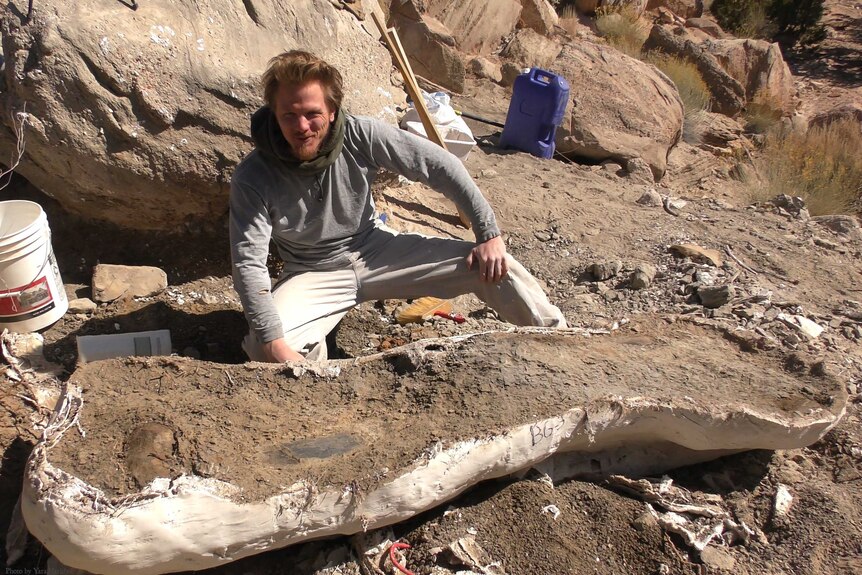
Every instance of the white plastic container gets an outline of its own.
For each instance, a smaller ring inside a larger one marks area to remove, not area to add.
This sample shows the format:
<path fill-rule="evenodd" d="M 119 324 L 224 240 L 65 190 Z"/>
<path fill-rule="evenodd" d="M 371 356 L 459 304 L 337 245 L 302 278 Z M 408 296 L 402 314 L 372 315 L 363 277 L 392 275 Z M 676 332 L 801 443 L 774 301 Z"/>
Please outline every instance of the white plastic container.
<path fill-rule="evenodd" d="M 170 330 L 156 330 L 152 331 L 86 336 L 80 336 L 76 337 L 79 361 L 84 363 L 118 357 L 170 355 L 172 350 Z"/>
<path fill-rule="evenodd" d="M 444 126 L 437 126 L 440 135 L 449 151 L 463 161 L 467 158 L 471 150 L 475 146 L 476 142 L 471 135 L 455 128 Z M 407 121 L 403 123 L 408 132 L 427 138 L 424 127 L 420 121 Z"/>
<path fill-rule="evenodd" d="M 39 204 L 23 200 L 0 201 L 0 328 L 19 333 L 33 332 L 48 327 L 63 316 L 68 308 L 68 302 L 51 244 L 51 235 L 46 215 Z"/>

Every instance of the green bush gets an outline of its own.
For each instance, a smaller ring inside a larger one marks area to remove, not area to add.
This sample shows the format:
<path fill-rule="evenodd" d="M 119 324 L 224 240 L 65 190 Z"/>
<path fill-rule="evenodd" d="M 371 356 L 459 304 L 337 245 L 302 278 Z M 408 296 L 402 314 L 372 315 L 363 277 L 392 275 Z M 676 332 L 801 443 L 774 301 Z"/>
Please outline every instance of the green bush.
<path fill-rule="evenodd" d="M 738 36 L 774 40 L 791 45 L 797 42 L 812 42 L 821 39 L 825 33 L 820 21 L 823 14 L 823 0 L 714 0 L 710 9 L 722 27 Z"/>

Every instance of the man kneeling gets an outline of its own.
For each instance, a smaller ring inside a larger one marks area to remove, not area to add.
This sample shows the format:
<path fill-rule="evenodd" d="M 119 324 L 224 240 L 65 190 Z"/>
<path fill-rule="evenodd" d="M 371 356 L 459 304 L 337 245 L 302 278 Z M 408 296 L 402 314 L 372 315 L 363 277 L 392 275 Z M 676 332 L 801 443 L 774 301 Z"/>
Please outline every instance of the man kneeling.
<path fill-rule="evenodd" d="M 429 141 L 371 118 L 352 116 L 342 108 L 343 84 L 339 71 L 311 53 L 291 50 L 272 59 L 262 79 L 266 105 L 253 114 L 251 128 L 255 149 L 238 165 L 232 180 L 230 198 L 230 234 L 233 277 L 251 330 L 243 345 L 251 360 L 275 362 L 327 358 L 325 337 L 351 308 L 364 301 L 432 296 L 445 299 L 474 292 L 504 320 L 519 325 L 566 327 L 562 312 L 550 302 L 534 278 L 507 253 L 492 210 L 458 158 Z M 370 186 L 382 168 L 426 184 L 452 200 L 471 221 L 476 243 L 393 231 L 376 219 Z M 284 264 L 282 274 L 272 291 L 266 262 L 271 238 Z"/>

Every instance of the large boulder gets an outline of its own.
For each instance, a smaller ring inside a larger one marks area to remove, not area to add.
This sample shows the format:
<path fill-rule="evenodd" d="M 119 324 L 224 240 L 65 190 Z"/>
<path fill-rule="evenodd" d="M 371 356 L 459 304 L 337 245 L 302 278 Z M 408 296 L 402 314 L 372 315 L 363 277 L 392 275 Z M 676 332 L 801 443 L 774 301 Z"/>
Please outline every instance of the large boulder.
<path fill-rule="evenodd" d="M 519 0 L 408 0 L 412 2 L 419 2 L 425 6 L 424 13 L 438 20 L 453 33 L 460 51 L 468 54 L 487 55 L 493 52 L 505 36 L 514 30 L 520 18 L 522 7 Z"/>
<path fill-rule="evenodd" d="M 743 108 L 746 102 L 746 96 L 745 89 L 739 81 L 724 68 L 718 58 L 708 51 L 700 44 L 684 36 L 676 34 L 666 27 L 655 24 L 652 28 L 643 48 L 648 51 L 656 51 L 678 57 L 694 64 L 710 91 L 712 110 L 732 117 L 737 115 Z M 684 29 L 678 29 L 685 34 Z"/>
<path fill-rule="evenodd" d="M 748 102 L 754 102 L 787 116 L 793 112 L 797 103 L 795 84 L 790 70 L 783 58 L 779 45 L 762 40 L 746 39 L 716 39 L 704 43 L 703 47 L 718 59 L 723 68 L 742 85 Z"/>
<path fill-rule="evenodd" d="M 583 42 L 565 45 L 554 66 L 554 71 L 565 77 L 570 86 L 570 102 L 563 122 L 557 132 L 556 144 L 558 151 L 564 154 L 599 161 L 613 159 L 625 162 L 639 157 L 648 164 L 656 181 L 662 177 L 666 169 L 667 155 L 680 138 L 683 124 L 683 104 L 673 83 L 655 67 L 630 57 L 608 46 Z"/>
<path fill-rule="evenodd" d="M 529 68 L 534 66 L 546 69 L 552 65 L 562 50 L 561 46 L 553 40 L 541 35 L 528 27 L 517 31 L 510 42 L 506 44 L 500 53 L 501 57 L 515 64 L 520 68 Z"/>
<path fill-rule="evenodd" d="M 648 10 L 656 9 L 664 7 L 670 10 L 675 14 L 683 18 L 696 18 L 702 16 L 704 9 L 703 0 L 648 0 L 647 7 Z"/>
<path fill-rule="evenodd" d="M 457 42 L 453 34 L 442 22 L 431 16 L 421 13 L 413 3 L 393 4 L 390 14 L 390 24 L 395 27 L 414 73 L 455 92 L 463 92 L 466 74 L 465 64 L 456 46 Z"/>
<path fill-rule="evenodd" d="M 384 49 L 353 15 L 326 2 L 195 0 L 188 2 L 140 2 L 136 11 L 121 2 L 40 0 L 28 22 L 21 16 L 28 3 L 17 0 L 2 16 L 2 42 L 5 65 L 0 103 L 6 134 L 0 140 L 0 154 L 7 158 L 15 144 L 10 115 L 26 108 L 29 118 L 25 133 L 25 155 L 16 170 L 72 212 L 85 217 L 141 229 L 171 229 L 190 221 L 216 222 L 226 213 L 229 181 L 233 168 L 250 148 L 249 116 L 261 103 L 258 79 L 269 58 L 286 49 L 301 47 L 320 54 L 342 70 L 347 86 L 346 105 L 354 112 L 380 116 L 394 107 L 390 78 L 391 62 Z M 362 5 L 368 11 L 376 8 L 371 0 Z"/>
<path fill-rule="evenodd" d="M 810 126 L 822 127 L 827 126 L 835 122 L 857 122 L 862 130 L 862 101 L 856 102 L 849 102 L 837 105 L 831 108 L 816 113 L 809 121 Z"/>
<path fill-rule="evenodd" d="M 520 27 L 530 28 L 539 33 L 548 36 L 553 34 L 555 29 L 559 22 L 559 17 L 553 5 L 547 0 L 520 0 L 522 5 L 522 9 L 519 22 Z"/>
<path fill-rule="evenodd" d="M 708 37 L 717 38 L 724 38 L 730 36 L 724 32 L 716 21 L 710 18 L 702 17 L 695 17 L 693 18 L 688 18 L 685 22 L 685 26 L 689 31 L 694 30 L 698 30 Z"/>

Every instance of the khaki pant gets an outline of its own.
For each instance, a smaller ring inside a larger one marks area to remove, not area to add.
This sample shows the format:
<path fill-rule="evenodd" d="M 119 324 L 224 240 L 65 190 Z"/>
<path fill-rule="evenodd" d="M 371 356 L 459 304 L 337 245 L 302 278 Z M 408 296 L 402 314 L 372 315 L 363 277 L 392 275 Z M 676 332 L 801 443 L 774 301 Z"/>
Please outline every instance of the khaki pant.
<path fill-rule="evenodd" d="M 512 324 L 552 327 L 566 327 L 566 321 L 558 308 L 551 304 L 537 282 L 522 265 L 507 254 L 508 274 L 498 283 L 481 282 L 477 263 L 468 271 L 465 259 L 475 245 L 471 242 L 407 233 L 399 234 L 385 226 L 375 230 L 361 251 L 351 254 L 351 264 L 343 269 L 298 273 L 279 283 L 273 292 L 274 301 L 280 315 L 287 345 L 310 359 L 327 359 L 325 338 L 351 308 L 362 302 L 389 299 L 407 299 L 429 296 L 448 299 L 467 293 L 473 293 L 496 311 L 502 319 Z M 242 345 L 253 361 L 264 361 L 261 345 L 251 332 Z"/>

